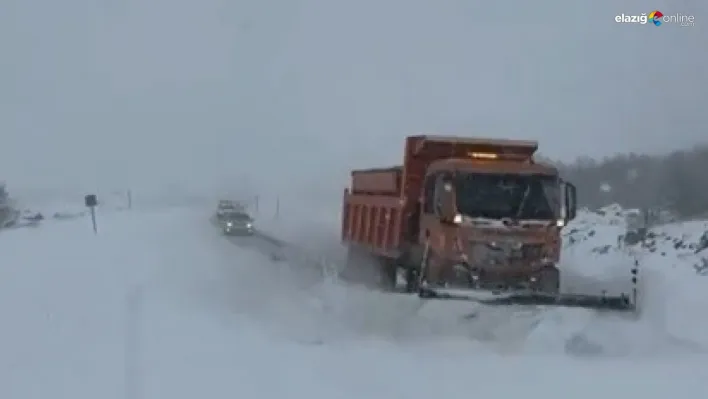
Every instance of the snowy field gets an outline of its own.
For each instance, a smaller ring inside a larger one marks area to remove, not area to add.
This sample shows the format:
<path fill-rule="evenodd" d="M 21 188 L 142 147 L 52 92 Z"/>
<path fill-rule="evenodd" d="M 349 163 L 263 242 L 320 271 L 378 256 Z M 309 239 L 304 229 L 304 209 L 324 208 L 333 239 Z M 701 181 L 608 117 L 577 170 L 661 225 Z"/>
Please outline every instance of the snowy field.
<path fill-rule="evenodd" d="M 641 255 L 646 291 L 640 319 L 575 309 L 485 309 L 462 303 L 421 303 L 417 298 L 373 293 L 345 287 L 320 275 L 318 264 L 336 260 L 337 226 L 314 227 L 288 219 L 261 223 L 262 229 L 298 243 L 299 250 L 286 250 L 281 261 L 269 255 L 267 245 L 250 238 L 226 240 L 207 222 L 211 208 L 184 205 L 161 209 L 100 210 L 98 235 L 94 235 L 88 218 L 44 221 L 40 226 L 0 231 L 0 314 L 4 323 L 0 335 L 0 397 L 18 399 L 43 398 L 230 398 L 239 397 L 280 398 L 284 396 L 362 398 L 468 398 L 473 394 L 506 399 L 535 393 L 547 398 L 643 397 L 664 399 L 678 393 L 689 397 L 708 392 L 708 315 L 708 278 L 695 275 L 689 250 L 679 253 L 672 248 Z M 566 248 L 568 266 L 576 276 L 621 278 L 630 256 L 617 249 L 598 254 L 596 248 L 615 243 L 617 226 L 604 219 L 576 222 L 577 243 Z M 690 242 L 705 225 L 665 226 L 667 234 L 684 235 Z M 473 310 L 479 313 L 476 319 L 466 319 Z"/>

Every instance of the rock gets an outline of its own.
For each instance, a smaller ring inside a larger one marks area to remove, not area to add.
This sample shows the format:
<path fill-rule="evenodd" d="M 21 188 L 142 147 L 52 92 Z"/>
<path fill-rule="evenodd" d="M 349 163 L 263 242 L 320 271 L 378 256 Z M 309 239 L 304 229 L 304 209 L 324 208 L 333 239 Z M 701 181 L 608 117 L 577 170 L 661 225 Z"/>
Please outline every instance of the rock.
<path fill-rule="evenodd" d="M 708 248 L 708 231 L 705 231 L 700 237 L 695 250 L 695 253 L 698 253 Z"/>

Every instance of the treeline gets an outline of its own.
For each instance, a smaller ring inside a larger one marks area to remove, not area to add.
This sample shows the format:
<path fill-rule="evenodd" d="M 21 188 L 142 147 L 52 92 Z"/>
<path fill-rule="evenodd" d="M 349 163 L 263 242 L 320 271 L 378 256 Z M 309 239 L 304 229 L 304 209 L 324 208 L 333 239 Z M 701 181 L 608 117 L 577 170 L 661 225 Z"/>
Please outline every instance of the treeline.
<path fill-rule="evenodd" d="M 580 204 L 592 208 L 597 208 L 610 203 L 618 203 L 623 206 L 635 208 L 660 207 L 674 212 L 683 217 L 689 217 L 708 214 L 708 145 L 700 145 L 687 150 L 677 151 L 664 155 L 622 154 L 597 160 L 582 156 L 572 163 L 553 162 L 560 170 L 564 178 L 573 182 L 577 187 Z"/>

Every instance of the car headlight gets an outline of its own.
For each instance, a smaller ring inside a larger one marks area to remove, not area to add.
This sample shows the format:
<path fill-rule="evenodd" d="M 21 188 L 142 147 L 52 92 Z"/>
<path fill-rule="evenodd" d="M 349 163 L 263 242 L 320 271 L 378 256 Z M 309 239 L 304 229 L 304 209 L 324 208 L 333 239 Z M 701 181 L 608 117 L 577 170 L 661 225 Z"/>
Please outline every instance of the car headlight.
<path fill-rule="evenodd" d="M 231 222 L 227 222 L 226 225 L 228 227 L 232 227 L 233 225 L 233 223 Z"/>
<path fill-rule="evenodd" d="M 247 222 L 246 227 L 250 229 L 251 228 L 253 227 L 252 223 L 248 223 Z"/>

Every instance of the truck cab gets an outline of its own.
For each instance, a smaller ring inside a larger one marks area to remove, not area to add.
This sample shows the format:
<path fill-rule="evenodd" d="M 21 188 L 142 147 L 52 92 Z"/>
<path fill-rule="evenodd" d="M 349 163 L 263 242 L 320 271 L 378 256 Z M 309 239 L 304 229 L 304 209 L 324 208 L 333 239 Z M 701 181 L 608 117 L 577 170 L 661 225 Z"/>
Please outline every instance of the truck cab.
<path fill-rule="evenodd" d="M 537 148 L 537 142 L 512 140 L 487 140 L 483 143 L 466 142 L 469 150 L 458 156 L 432 160 L 426 167 L 421 194 L 413 217 L 419 219 L 411 229 L 417 236 L 421 266 L 417 269 L 416 284 L 439 286 L 457 286 L 492 290 L 533 289 L 549 293 L 558 293 L 560 278 L 558 268 L 561 246 L 561 229 L 576 216 L 576 191 L 573 185 L 561 179 L 556 168 L 535 162 L 532 157 Z"/>

